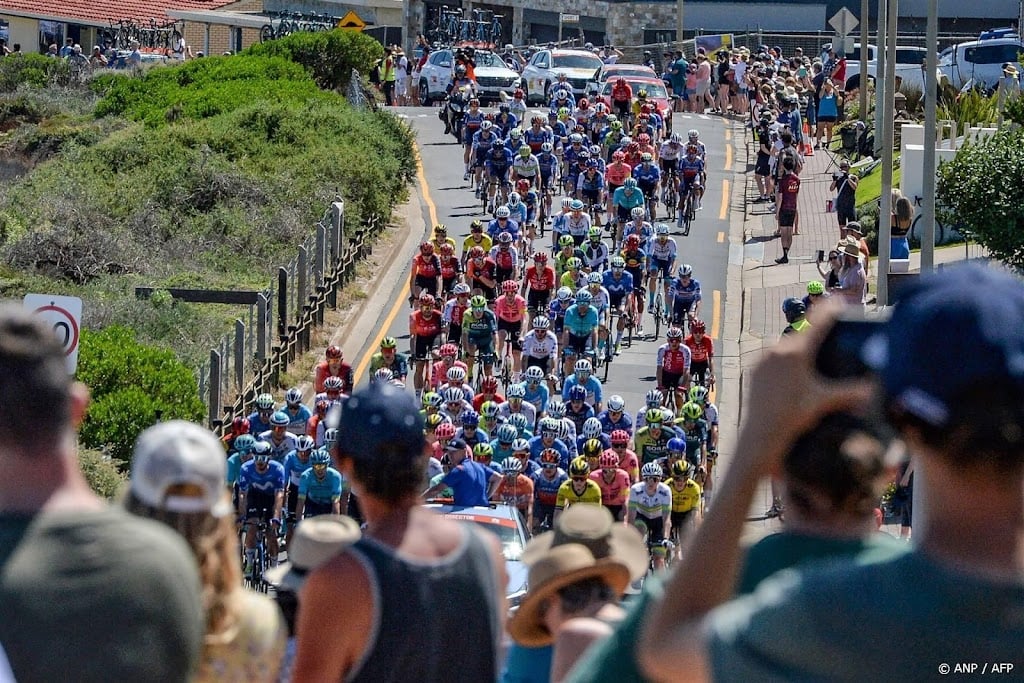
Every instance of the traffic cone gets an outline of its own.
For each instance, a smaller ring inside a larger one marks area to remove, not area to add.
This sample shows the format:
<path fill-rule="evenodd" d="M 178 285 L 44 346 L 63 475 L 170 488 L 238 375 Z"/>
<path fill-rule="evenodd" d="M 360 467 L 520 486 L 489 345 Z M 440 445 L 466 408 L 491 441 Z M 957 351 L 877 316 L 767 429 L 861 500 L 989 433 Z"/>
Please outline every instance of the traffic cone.
<path fill-rule="evenodd" d="M 813 146 L 810 141 L 810 131 L 808 123 L 804 120 L 803 125 L 803 148 L 802 152 L 803 156 L 814 156 L 813 150 Z"/>

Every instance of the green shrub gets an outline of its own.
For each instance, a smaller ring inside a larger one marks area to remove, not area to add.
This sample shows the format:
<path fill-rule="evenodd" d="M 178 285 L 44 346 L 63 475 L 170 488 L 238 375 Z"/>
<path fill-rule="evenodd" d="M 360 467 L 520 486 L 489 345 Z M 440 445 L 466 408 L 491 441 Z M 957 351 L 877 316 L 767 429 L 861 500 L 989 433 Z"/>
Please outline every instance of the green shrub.
<path fill-rule="evenodd" d="M 383 56 L 383 48 L 377 40 L 361 32 L 335 30 L 327 32 L 304 32 L 294 33 L 282 39 L 255 44 L 242 54 L 269 56 L 281 56 L 298 63 L 307 68 L 318 85 L 323 89 L 343 91 L 349 86 L 352 69 L 368 76 L 375 60 Z"/>
<path fill-rule="evenodd" d="M 204 411 L 193 373 L 168 350 L 140 344 L 132 331 L 116 325 L 97 332 L 82 330 L 77 377 L 91 389 L 92 400 L 80 432 L 81 442 L 88 447 L 101 449 L 117 461 L 126 462 L 130 460 L 133 444 L 139 433 L 159 420 L 180 419 L 201 421 Z"/>
<path fill-rule="evenodd" d="M 68 82 L 70 71 L 65 60 L 50 58 L 40 54 L 26 53 L 9 55 L 0 61 L 0 92 L 12 92 L 22 85 L 39 88 L 54 83 L 64 83 Z"/>
<path fill-rule="evenodd" d="M 99 496 L 111 500 L 117 496 L 127 477 L 122 473 L 115 462 L 101 452 L 95 450 L 80 448 L 78 453 L 79 465 L 91 489 Z"/>

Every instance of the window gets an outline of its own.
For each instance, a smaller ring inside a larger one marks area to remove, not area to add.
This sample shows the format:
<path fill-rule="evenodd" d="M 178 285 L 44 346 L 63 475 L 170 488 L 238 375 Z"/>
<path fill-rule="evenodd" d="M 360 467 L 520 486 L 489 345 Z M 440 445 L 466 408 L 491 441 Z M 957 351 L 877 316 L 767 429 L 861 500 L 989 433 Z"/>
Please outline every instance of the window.
<path fill-rule="evenodd" d="M 923 62 L 926 52 L 924 49 L 912 48 L 904 48 L 896 47 L 896 64 L 919 65 Z"/>
<path fill-rule="evenodd" d="M 549 57 L 548 53 L 543 52 L 537 54 L 534 62 L 534 66 L 543 69 L 549 68 Z"/>
<path fill-rule="evenodd" d="M 850 53 L 846 55 L 847 63 L 861 60 L 861 49 L 859 45 L 855 45 Z M 868 45 L 868 60 L 873 62 L 876 58 L 874 46 Z"/>
<path fill-rule="evenodd" d="M 964 61 L 976 64 L 1001 64 L 1005 62 L 1017 62 L 1018 52 L 1024 51 L 1024 47 L 1020 45 L 1009 43 L 1011 44 L 993 45 L 988 45 L 984 44 L 972 47 L 965 48 L 964 57 Z"/>
<path fill-rule="evenodd" d="M 603 63 L 599 58 L 573 54 L 571 55 L 561 55 L 554 58 L 555 68 L 586 69 L 591 69 L 595 71 L 601 67 Z"/>

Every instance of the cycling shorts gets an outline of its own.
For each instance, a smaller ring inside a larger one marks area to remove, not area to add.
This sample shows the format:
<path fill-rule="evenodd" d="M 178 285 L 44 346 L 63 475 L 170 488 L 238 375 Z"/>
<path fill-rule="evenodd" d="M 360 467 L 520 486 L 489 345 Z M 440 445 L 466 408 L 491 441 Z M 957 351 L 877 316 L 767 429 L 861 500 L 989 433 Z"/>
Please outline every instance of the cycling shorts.
<path fill-rule="evenodd" d="M 273 516 L 275 501 L 275 494 L 252 489 L 248 492 L 247 499 L 247 507 L 246 520 L 251 521 L 260 520 L 268 522 Z"/>
<path fill-rule="evenodd" d="M 473 286 L 478 289 L 488 302 L 491 303 L 496 300 L 496 288 L 484 285 L 478 282 L 474 282 Z"/>
<path fill-rule="evenodd" d="M 461 346 L 462 334 L 461 324 L 451 323 L 449 326 L 446 341 L 448 343 L 453 343 Z"/>
<path fill-rule="evenodd" d="M 600 204 L 602 191 L 599 189 L 583 189 L 581 192 L 581 199 L 587 204 Z"/>
<path fill-rule="evenodd" d="M 551 290 L 536 290 L 531 288 L 527 297 L 527 304 L 529 309 L 540 309 L 545 312 L 551 296 Z"/>
<path fill-rule="evenodd" d="M 491 337 L 475 337 L 470 335 L 467 340 L 470 347 L 473 348 L 480 353 L 481 357 L 488 356 L 493 357 L 494 353 L 493 341 Z"/>
<path fill-rule="evenodd" d="M 648 267 L 648 273 L 652 274 L 660 271 L 662 278 L 669 278 L 673 275 L 670 271 L 672 263 L 666 259 L 659 259 L 653 258 L 649 260 Z"/>
<path fill-rule="evenodd" d="M 431 359 L 431 349 L 438 335 L 428 336 L 416 336 L 413 359 L 417 361 L 426 361 Z"/>
<path fill-rule="evenodd" d="M 683 527 L 693 516 L 696 508 L 691 508 L 690 510 L 683 512 L 671 512 L 670 514 L 672 526 L 674 532 L 681 532 Z"/>
<path fill-rule="evenodd" d="M 621 521 L 623 513 L 624 505 L 621 504 L 617 505 L 604 505 L 605 508 L 609 510 L 616 521 Z"/>
<path fill-rule="evenodd" d="M 577 355 L 581 355 L 585 354 L 588 345 L 591 339 L 591 335 L 577 336 L 570 332 L 568 335 L 568 342 L 566 346 L 566 353 L 573 351 Z"/>
<path fill-rule="evenodd" d="M 638 182 L 638 187 L 642 192 L 645 198 L 650 199 L 654 194 L 656 187 L 657 183 L 648 181 L 644 181 L 642 182 Z"/>
<path fill-rule="evenodd" d="M 634 268 L 628 267 L 624 270 L 631 275 L 633 279 L 634 291 L 639 290 L 644 279 L 641 267 L 638 266 Z"/>
<path fill-rule="evenodd" d="M 628 208 L 621 205 L 616 205 L 616 214 L 619 221 L 623 222 L 627 222 L 631 220 L 631 212 L 633 207 Z"/>
<path fill-rule="evenodd" d="M 709 361 L 706 360 L 702 361 L 691 361 L 691 368 L 690 372 L 694 382 L 703 384 L 704 381 L 708 374 L 709 368 Z"/>
<path fill-rule="evenodd" d="M 437 294 L 437 281 L 436 277 L 431 277 L 420 275 L 416 275 L 414 281 L 415 286 L 419 287 L 435 297 Z"/>
<path fill-rule="evenodd" d="M 286 505 L 287 517 L 290 521 L 295 521 L 295 516 L 298 493 L 298 486 L 290 482 L 287 487 Z"/>
<path fill-rule="evenodd" d="M 333 506 L 332 502 L 321 503 L 307 498 L 304 506 L 303 517 L 306 518 L 329 514 L 333 513 Z"/>
<path fill-rule="evenodd" d="M 667 178 L 669 176 L 674 176 L 678 175 L 677 168 L 678 159 L 665 159 L 660 159 L 660 163 L 663 179 Z"/>
<path fill-rule="evenodd" d="M 665 389 L 677 389 L 683 376 L 682 373 L 675 373 L 667 371 L 663 369 L 662 372 L 662 383 Z"/>
<path fill-rule="evenodd" d="M 648 533 L 648 544 L 658 544 L 665 540 L 664 535 L 664 521 L 662 517 L 652 518 L 643 517 L 643 515 L 637 514 L 636 520 L 645 523 Z M 657 552 L 657 547 L 653 549 Z"/>
<path fill-rule="evenodd" d="M 515 272 L 515 268 L 503 268 L 499 267 L 496 268 L 495 277 L 497 283 L 499 284 L 509 280 L 513 279 Z"/>
<path fill-rule="evenodd" d="M 540 367 L 546 374 L 550 371 L 551 357 L 543 358 L 539 358 L 531 356 L 525 356 L 525 368 L 534 367 L 532 366 Z"/>
<path fill-rule="evenodd" d="M 503 182 L 507 182 L 509 168 L 508 166 L 500 167 L 495 167 L 491 166 L 489 170 L 489 177 L 492 179 L 497 179 Z"/>
<path fill-rule="evenodd" d="M 509 342 L 514 350 L 518 351 L 522 351 L 522 342 L 520 338 L 521 328 L 522 323 L 509 321 L 499 318 L 498 323 L 498 327 L 499 331 L 506 331 Z"/>
<path fill-rule="evenodd" d="M 540 174 L 541 179 L 540 186 L 542 190 L 546 190 L 550 187 L 552 176 L 553 175 L 552 170 L 544 171 L 542 170 Z"/>

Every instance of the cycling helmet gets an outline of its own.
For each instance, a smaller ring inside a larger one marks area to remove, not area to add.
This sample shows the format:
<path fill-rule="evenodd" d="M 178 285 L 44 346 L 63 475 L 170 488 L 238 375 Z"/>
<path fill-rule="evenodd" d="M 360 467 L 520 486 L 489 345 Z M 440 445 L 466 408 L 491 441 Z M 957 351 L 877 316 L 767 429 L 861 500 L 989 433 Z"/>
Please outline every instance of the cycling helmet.
<path fill-rule="evenodd" d="M 514 280 L 507 280 L 502 283 L 502 292 L 506 294 L 514 294 L 518 292 L 519 288 L 518 283 Z"/>
<path fill-rule="evenodd" d="M 586 97 L 582 97 L 577 103 L 578 108 L 585 110 L 589 108 L 589 101 Z"/>
<path fill-rule="evenodd" d="M 434 296 L 428 293 L 423 293 L 419 298 L 419 305 L 422 307 L 426 307 L 432 309 L 436 306 L 436 300 Z"/>
<path fill-rule="evenodd" d="M 374 380 L 384 383 L 390 382 L 394 377 L 393 373 L 390 369 L 386 368 L 380 368 L 374 372 Z"/>
<path fill-rule="evenodd" d="M 702 320 L 697 319 L 693 321 L 690 325 L 690 329 L 691 333 L 698 333 L 702 334 L 706 332 L 706 323 Z"/>
<path fill-rule="evenodd" d="M 584 456 L 589 458 L 592 457 L 597 457 L 601 455 L 603 451 L 602 442 L 596 438 L 589 438 L 584 443 L 582 451 Z"/>
<path fill-rule="evenodd" d="M 254 457 L 257 461 L 266 462 L 270 460 L 273 451 L 271 444 L 264 440 L 260 440 L 255 442 L 251 450 Z"/>
<path fill-rule="evenodd" d="M 594 439 L 601 435 L 602 431 L 601 421 L 595 417 L 589 417 L 583 423 L 581 432 L 584 437 L 588 439 Z"/>
<path fill-rule="evenodd" d="M 600 146 L 595 144 L 596 145 L 591 145 L 589 149 L 590 153 L 595 156 L 599 156 L 601 153 L 601 148 Z"/>
<path fill-rule="evenodd" d="M 325 445 L 331 445 L 335 444 L 338 440 L 339 436 L 339 430 L 336 428 L 330 428 L 325 430 L 324 435 L 324 439 Z"/>
<path fill-rule="evenodd" d="M 509 113 L 511 108 L 509 103 L 502 102 L 498 106 L 499 112 L 504 113 Z"/>
<path fill-rule="evenodd" d="M 550 153 L 554 150 L 552 143 L 548 142 L 544 142 L 541 146 L 541 152 L 546 153 Z"/>
<path fill-rule="evenodd" d="M 433 391 L 429 391 L 424 393 L 421 400 L 424 407 L 428 406 L 438 408 L 443 404 L 443 397 L 438 393 Z"/>
<path fill-rule="evenodd" d="M 614 120 L 610 122 L 609 126 L 612 131 L 620 131 L 623 127 L 622 123 L 618 120 Z M 608 117 L 611 118 L 611 116 Z"/>
<path fill-rule="evenodd" d="M 569 208 L 573 211 L 581 211 L 584 209 L 584 205 L 582 201 L 577 199 L 573 199 L 571 203 Z"/>
<path fill-rule="evenodd" d="M 255 403 L 258 410 L 270 410 L 274 408 L 274 400 L 272 395 L 268 393 L 264 393 L 257 396 Z"/>
<path fill-rule="evenodd" d="M 249 453 L 253 448 L 256 441 L 255 437 L 249 434 L 239 434 L 234 440 L 232 445 L 234 450 L 240 453 L 245 454 Z"/>
<path fill-rule="evenodd" d="M 565 417 L 566 407 L 565 403 L 557 399 L 553 399 L 548 406 L 548 414 L 553 418 L 561 419 Z"/>
<path fill-rule="evenodd" d="M 624 399 L 619 395 L 613 395 L 608 399 L 607 406 L 608 410 L 614 412 L 620 412 L 624 410 L 625 406 Z"/>
<path fill-rule="evenodd" d="M 509 137 L 514 140 L 520 138 L 523 134 L 523 130 L 518 127 L 511 129 L 509 133 Z"/>
<path fill-rule="evenodd" d="M 429 255 L 433 254 L 434 246 L 432 242 L 426 241 L 420 244 L 420 251 L 425 255 Z"/>
<path fill-rule="evenodd" d="M 642 163 L 649 163 L 653 162 L 653 154 L 646 152 L 642 153 L 640 158 Z M 646 136 L 641 136 L 642 138 Z"/>
<path fill-rule="evenodd" d="M 302 391 L 296 387 L 294 387 L 287 390 L 285 394 L 285 400 L 288 405 L 293 406 L 300 404 L 302 399 Z"/>
<path fill-rule="evenodd" d="M 584 401 L 587 397 L 587 390 L 582 386 L 578 385 L 574 385 L 569 392 L 569 401 Z"/>
<path fill-rule="evenodd" d="M 610 435 L 610 440 L 613 445 L 627 445 L 630 437 L 628 431 L 619 429 L 620 430 L 613 430 Z"/>
<path fill-rule="evenodd" d="M 668 451 L 675 452 L 686 452 L 686 442 L 684 438 L 674 437 L 668 441 L 666 446 Z"/>
<path fill-rule="evenodd" d="M 470 300 L 470 304 L 471 308 L 476 309 L 482 309 L 486 307 L 487 301 L 485 297 L 481 295 L 475 295 Z"/>
<path fill-rule="evenodd" d="M 530 449 L 529 441 L 525 438 L 519 437 L 512 442 L 511 449 L 514 452 L 528 452 Z"/>
<path fill-rule="evenodd" d="M 566 234 L 559 237 L 558 242 L 559 247 L 565 247 L 574 245 L 574 241 L 571 235 Z M 571 205 L 572 200 L 569 200 L 569 205 Z"/>
<path fill-rule="evenodd" d="M 474 429 L 478 426 L 480 418 L 479 414 L 473 410 L 467 410 L 460 415 L 460 420 L 464 427 L 465 428 Z"/>
<path fill-rule="evenodd" d="M 690 129 L 687 134 L 690 139 L 695 139 L 699 137 L 699 131 L 696 129 Z"/>
<path fill-rule="evenodd" d="M 824 286 L 822 282 L 818 281 L 810 281 L 807 286 L 807 293 L 810 295 L 820 295 L 824 293 Z"/>
<path fill-rule="evenodd" d="M 619 162 L 623 161 L 625 157 L 625 153 L 620 150 L 613 152 L 612 159 L 614 162 Z"/>
<path fill-rule="evenodd" d="M 434 236 L 442 236 L 447 235 L 447 227 L 444 223 L 439 223 L 434 226 L 433 230 Z"/>
<path fill-rule="evenodd" d="M 669 340 L 676 339 L 683 339 L 683 333 L 682 329 L 676 326 L 671 326 L 667 331 L 667 337 Z"/>
<path fill-rule="evenodd" d="M 624 258 L 620 256 L 616 256 L 611 259 L 611 266 L 613 270 L 619 270 L 624 269 L 626 264 Z"/>
<path fill-rule="evenodd" d="M 532 319 L 532 327 L 535 329 L 545 330 L 549 329 L 550 321 L 547 317 L 542 315 L 538 315 Z"/>
<path fill-rule="evenodd" d="M 456 75 L 462 76 L 466 74 L 467 70 L 466 66 L 462 64 L 456 64 L 455 71 Z"/>
<path fill-rule="evenodd" d="M 577 457 L 570 462 L 569 473 L 570 477 L 587 477 L 590 472 L 590 465 L 584 457 Z"/>
<path fill-rule="evenodd" d="M 439 425 L 446 421 L 446 418 L 437 413 L 428 415 L 425 419 L 425 427 L 428 429 L 432 429 L 436 430 Z"/>
<path fill-rule="evenodd" d="M 592 226 L 588 231 L 588 235 L 589 239 L 596 241 L 600 240 L 602 236 L 602 229 L 597 226 Z"/>
<path fill-rule="evenodd" d="M 483 461 L 490 461 L 494 454 L 492 446 L 487 442 L 480 442 L 474 446 L 472 452 L 474 460 Z"/>
<path fill-rule="evenodd" d="M 573 294 L 572 290 L 568 287 L 561 287 L 556 291 L 556 296 L 558 300 L 564 302 L 568 301 L 572 298 Z"/>
<path fill-rule="evenodd" d="M 599 465 L 601 469 L 618 469 L 618 458 L 614 453 L 606 452 L 600 456 Z"/>
<path fill-rule="evenodd" d="M 521 384 L 512 384 L 507 388 L 506 397 L 509 401 L 514 398 L 523 399 L 525 396 L 525 387 Z"/>
<path fill-rule="evenodd" d="M 449 387 L 444 391 L 443 396 L 445 403 L 462 403 L 465 399 L 465 395 L 462 389 L 455 387 Z"/>
<path fill-rule="evenodd" d="M 454 253 L 455 249 L 453 245 L 449 242 L 445 242 L 441 244 L 439 251 L 441 255 L 445 257 L 451 257 Z"/>
<path fill-rule="evenodd" d="M 548 259 L 547 253 L 543 251 L 539 251 L 534 254 L 533 258 L 534 262 L 543 265 L 547 263 Z"/>
<path fill-rule="evenodd" d="M 288 415 L 283 411 L 277 411 L 270 417 L 270 424 L 275 427 L 287 426 L 291 421 Z"/>
<path fill-rule="evenodd" d="M 569 95 L 568 91 L 564 89 L 559 89 L 556 94 L 556 98 L 559 100 L 563 100 L 568 99 Z M 564 74 L 560 74 L 560 77 L 566 75 Z"/>
<path fill-rule="evenodd" d="M 498 381 L 496 377 L 492 376 L 485 376 L 481 383 L 481 391 L 484 393 L 495 393 L 498 388 Z"/>
<path fill-rule="evenodd" d="M 587 278 L 588 284 L 595 285 L 593 284 L 601 285 L 603 281 L 603 278 L 600 272 L 595 272 L 590 273 Z"/>
<path fill-rule="evenodd" d="M 540 462 L 542 466 L 557 467 L 560 461 L 559 453 L 554 449 L 549 448 L 541 451 L 540 456 Z"/>
<path fill-rule="evenodd" d="M 692 467 L 686 460 L 677 460 L 672 466 L 671 472 L 673 477 L 678 478 L 689 478 L 693 472 Z"/>
<path fill-rule="evenodd" d="M 655 228 L 655 234 L 659 236 L 668 236 L 670 231 L 669 226 L 663 223 L 659 223 L 654 226 Z"/>
<path fill-rule="evenodd" d="M 700 404 L 706 403 L 710 393 L 707 388 L 698 384 L 694 384 L 689 391 L 689 401 Z"/>
<path fill-rule="evenodd" d="M 486 119 L 481 122 L 480 127 L 481 131 L 486 131 L 490 130 L 493 126 L 493 122 Z"/>
<path fill-rule="evenodd" d="M 699 150 L 696 145 L 688 145 L 686 148 L 686 152 L 688 156 L 693 156 L 697 154 Z"/>
<path fill-rule="evenodd" d="M 645 402 L 648 408 L 660 406 L 661 402 L 664 400 L 664 396 L 662 392 L 656 389 L 651 389 L 646 395 Z"/>
<path fill-rule="evenodd" d="M 680 278 L 685 277 L 691 277 L 693 272 L 692 266 L 688 264 L 683 264 L 678 268 L 677 273 Z"/>
<path fill-rule="evenodd" d="M 633 219 L 637 219 L 644 218 L 646 214 L 645 208 L 639 206 L 631 209 L 630 214 Z"/>
<path fill-rule="evenodd" d="M 296 451 L 309 451 L 315 448 L 315 441 L 308 435 L 304 434 L 299 436 L 296 442 Z"/>
<path fill-rule="evenodd" d="M 523 464 L 521 460 L 513 456 L 509 456 L 502 463 L 502 467 L 504 474 L 511 475 L 515 475 L 521 473 L 523 469 Z"/>
<path fill-rule="evenodd" d="M 455 365 L 447 369 L 446 376 L 447 381 L 456 384 L 460 385 L 466 380 L 466 370 L 460 366 Z"/>
<path fill-rule="evenodd" d="M 482 247 L 479 246 L 475 246 L 470 249 L 469 253 L 469 257 L 473 259 L 481 259 L 485 257 L 485 253 Z"/>
<path fill-rule="evenodd" d="M 237 434 L 248 433 L 250 429 L 250 422 L 246 417 L 240 416 L 236 416 L 232 421 L 232 433 Z"/>
<path fill-rule="evenodd" d="M 627 249 L 631 250 L 635 250 L 639 248 L 640 244 L 640 237 L 635 234 L 631 234 L 627 236 L 625 241 Z"/>
<path fill-rule="evenodd" d="M 322 465 L 324 466 L 329 465 L 331 461 L 331 457 L 328 451 L 322 448 L 314 450 L 310 457 L 310 461 L 313 466 L 318 466 Z"/>
<path fill-rule="evenodd" d="M 663 469 L 655 462 L 649 462 L 642 467 L 641 471 L 641 475 L 644 479 L 652 477 L 656 477 L 660 480 L 663 476 Z"/>
<path fill-rule="evenodd" d="M 782 310 L 788 323 L 792 323 L 802 316 L 806 313 L 806 307 L 802 300 L 794 297 L 791 297 L 784 300 L 782 306 Z"/>
<path fill-rule="evenodd" d="M 439 355 L 443 358 L 455 358 L 458 354 L 458 348 L 455 344 L 451 343 L 446 343 L 441 346 L 439 350 Z"/>
<path fill-rule="evenodd" d="M 648 425 L 656 425 L 660 426 L 663 421 L 664 416 L 662 410 L 659 408 L 649 408 L 644 415 L 645 421 Z"/>
<path fill-rule="evenodd" d="M 343 387 L 343 381 L 340 377 L 334 376 L 325 378 L 324 383 L 324 387 L 327 392 L 340 392 Z"/>
<path fill-rule="evenodd" d="M 670 408 L 666 407 L 662 407 L 661 410 L 663 418 L 663 423 L 670 424 L 674 423 L 675 416 L 674 412 Z"/>
<path fill-rule="evenodd" d="M 699 419 L 703 414 L 703 409 L 699 404 L 692 402 L 687 402 L 682 407 L 681 412 L 684 419 L 695 420 Z"/>
<path fill-rule="evenodd" d="M 499 150 L 504 149 L 505 145 L 503 141 L 499 139 L 495 139 L 491 144 L 492 150 Z"/>
<path fill-rule="evenodd" d="M 673 144 L 677 145 L 682 143 L 682 136 L 678 133 L 673 133 L 670 137 L 669 142 Z"/>
<path fill-rule="evenodd" d="M 504 423 L 498 427 L 496 432 L 497 440 L 501 443 L 511 444 L 518 436 L 518 431 L 515 426 L 509 423 Z"/>
<path fill-rule="evenodd" d="M 508 218 L 512 214 L 507 206 L 499 206 L 496 211 L 495 214 L 497 218 Z M 499 236 L 499 241 L 502 241 Z"/>
<path fill-rule="evenodd" d="M 560 430 L 561 424 L 560 420 L 555 419 L 551 417 L 545 417 L 540 422 L 540 430 L 543 435 L 552 435 L 557 436 Z"/>
<path fill-rule="evenodd" d="M 592 366 L 591 362 L 587 359 L 580 359 L 576 361 L 574 367 L 574 371 L 577 375 L 582 374 L 590 374 L 592 371 Z"/>
<path fill-rule="evenodd" d="M 531 186 L 530 182 L 523 177 L 516 182 L 516 191 L 519 197 L 525 194 L 530 190 Z M 530 149 L 527 145 L 520 148 L 521 155 L 524 149 L 529 153 Z"/>
<path fill-rule="evenodd" d="M 586 305 L 590 304 L 593 298 L 589 291 L 584 290 L 577 293 L 575 299 L 576 303 L 580 305 Z"/>
<path fill-rule="evenodd" d="M 456 427 L 450 422 L 444 422 L 436 427 L 435 434 L 438 439 L 453 439 L 456 433 Z"/>
<path fill-rule="evenodd" d="M 530 366 L 525 373 L 525 377 L 528 382 L 536 383 L 542 381 L 544 377 L 544 372 L 539 366 Z"/>
<path fill-rule="evenodd" d="M 493 401 L 485 401 L 481 406 L 480 414 L 486 420 L 494 420 L 498 415 L 499 411 L 499 407 L 497 403 Z"/>
<path fill-rule="evenodd" d="M 623 183 L 623 187 L 630 189 L 636 189 L 637 185 L 637 179 L 630 177 L 625 179 Z"/>
<path fill-rule="evenodd" d="M 528 426 L 528 419 L 523 413 L 514 413 L 509 416 L 507 423 L 515 428 L 518 434 L 521 434 L 525 432 Z"/>

